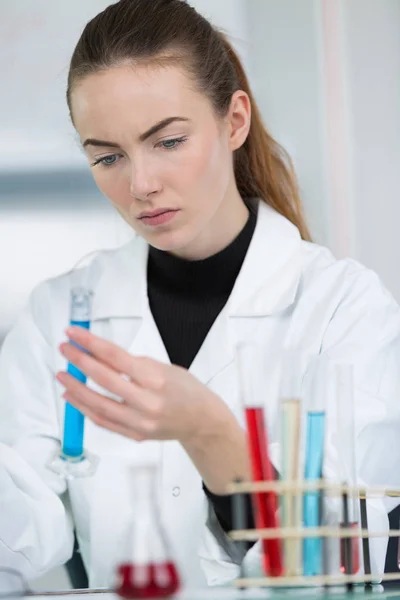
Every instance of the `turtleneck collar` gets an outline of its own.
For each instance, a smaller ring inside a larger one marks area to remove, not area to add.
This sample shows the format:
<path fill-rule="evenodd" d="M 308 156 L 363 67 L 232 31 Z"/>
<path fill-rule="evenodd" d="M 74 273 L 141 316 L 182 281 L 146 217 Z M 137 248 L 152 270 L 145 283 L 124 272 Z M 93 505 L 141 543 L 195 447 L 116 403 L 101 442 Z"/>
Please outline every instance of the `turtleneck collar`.
<path fill-rule="evenodd" d="M 192 261 L 180 258 L 150 246 L 148 265 L 148 278 L 150 282 L 157 281 L 157 286 L 168 288 L 171 292 L 176 291 L 183 291 L 188 295 L 205 296 L 227 294 L 231 292 L 244 260 L 255 229 L 257 218 L 255 209 L 250 207 L 248 220 L 238 236 L 226 247 L 217 253 L 205 259 Z"/>

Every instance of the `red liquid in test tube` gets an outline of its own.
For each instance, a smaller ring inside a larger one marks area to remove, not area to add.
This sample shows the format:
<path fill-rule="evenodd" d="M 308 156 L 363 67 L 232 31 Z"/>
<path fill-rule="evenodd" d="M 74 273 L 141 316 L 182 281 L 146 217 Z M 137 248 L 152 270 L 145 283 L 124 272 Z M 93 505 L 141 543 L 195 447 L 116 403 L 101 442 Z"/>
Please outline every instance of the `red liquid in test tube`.
<path fill-rule="evenodd" d="M 360 567 L 359 539 L 359 538 L 350 538 L 351 552 L 351 561 L 352 573 L 349 574 L 355 574 L 359 571 Z M 342 573 L 346 574 L 346 562 L 347 564 L 346 555 L 346 541 L 348 544 L 348 540 L 341 538 L 340 543 L 340 569 Z M 359 529 L 359 525 L 356 521 L 348 524 L 348 528 L 355 529 Z"/>
<path fill-rule="evenodd" d="M 248 441 L 252 470 L 253 481 L 274 481 L 274 471 L 268 455 L 268 441 L 264 418 L 264 412 L 263 407 L 246 407 L 245 410 L 248 433 Z M 273 492 L 255 493 L 253 496 L 254 500 L 255 516 L 256 524 L 257 528 L 275 528 L 279 526 L 278 522 L 277 511 L 278 507 L 276 494 Z M 283 570 L 280 539 L 262 539 L 264 570 L 267 575 L 277 577 L 282 575 Z"/>
<path fill-rule="evenodd" d="M 118 568 L 119 581 L 116 592 L 120 597 L 128 599 L 149 599 L 168 598 L 175 594 L 180 588 L 180 582 L 178 572 L 173 562 L 167 562 L 162 564 L 151 563 L 147 565 L 122 564 Z"/>

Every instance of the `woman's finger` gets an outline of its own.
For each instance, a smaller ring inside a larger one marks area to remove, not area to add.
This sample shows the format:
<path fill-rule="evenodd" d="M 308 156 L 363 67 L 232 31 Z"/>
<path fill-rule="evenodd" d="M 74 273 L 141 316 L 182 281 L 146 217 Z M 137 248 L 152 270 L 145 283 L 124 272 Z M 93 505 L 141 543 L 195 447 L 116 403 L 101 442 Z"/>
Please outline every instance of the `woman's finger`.
<path fill-rule="evenodd" d="M 67 402 L 74 406 L 78 410 L 83 413 L 86 417 L 98 426 L 114 432 L 139 442 L 146 439 L 145 435 L 133 429 L 131 425 L 129 427 L 119 421 L 114 421 L 99 413 L 90 409 L 76 397 L 70 393 L 66 392 L 63 396 Z"/>
<path fill-rule="evenodd" d="M 58 373 L 57 380 L 65 386 L 67 392 L 80 402 L 80 405 L 90 410 L 116 422 L 126 422 L 129 412 L 133 409 L 122 402 L 119 402 L 113 399 L 108 398 L 75 379 L 70 373 Z"/>
<path fill-rule="evenodd" d="M 99 426 L 116 431 L 123 432 L 130 437 L 139 441 L 153 437 L 156 433 L 158 429 L 158 421 L 144 416 L 138 411 L 127 405 L 105 397 L 76 381 L 71 381 L 74 391 L 68 391 L 62 396 Z M 65 374 L 73 380 L 75 379 L 69 375 Z"/>
<path fill-rule="evenodd" d="M 99 362 L 70 344 L 65 344 L 62 353 L 75 366 L 103 388 L 109 391 L 118 397 L 123 399 L 128 406 L 150 417 L 155 417 L 160 413 L 162 406 L 161 398 L 156 395 L 149 390 L 140 387 L 133 382 L 125 379 L 106 365 Z M 94 393 L 87 385 L 80 382 L 70 374 L 65 372 L 59 372 L 56 377 L 58 381 L 74 394 L 80 397 L 87 391 Z M 98 394 L 99 399 L 106 397 Z M 96 403 L 96 397 L 93 397 L 93 402 Z"/>
<path fill-rule="evenodd" d="M 60 350 L 64 357 L 77 368 L 103 388 L 106 389 L 115 395 L 130 401 L 134 404 L 135 395 L 141 390 L 134 382 L 124 379 L 121 374 L 105 364 L 100 362 L 88 354 L 80 350 L 71 344 L 66 343 L 60 345 Z"/>
<path fill-rule="evenodd" d="M 145 357 L 135 357 L 116 345 L 95 335 L 89 331 L 76 326 L 68 328 L 66 332 L 70 339 L 82 346 L 93 356 L 116 371 L 122 373 L 126 374 L 140 386 L 152 389 L 159 389 L 165 384 L 165 365 L 149 358 Z"/>
<path fill-rule="evenodd" d="M 89 331 L 79 326 L 74 326 L 67 329 L 66 332 L 69 338 L 87 350 L 91 355 L 120 373 L 124 373 L 128 374 L 132 357 L 128 352 L 114 344 L 93 334 Z"/>

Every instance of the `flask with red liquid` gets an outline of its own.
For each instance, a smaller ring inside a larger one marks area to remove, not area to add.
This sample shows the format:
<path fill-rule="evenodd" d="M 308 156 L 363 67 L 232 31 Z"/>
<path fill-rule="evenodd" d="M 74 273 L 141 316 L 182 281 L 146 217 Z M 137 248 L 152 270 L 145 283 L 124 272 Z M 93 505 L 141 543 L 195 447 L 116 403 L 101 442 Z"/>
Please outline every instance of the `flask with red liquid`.
<path fill-rule="evenodd" d="M 242 401 L 244 406 L 247 429 L 248 445 L 253 481 L 272 481 L 274 477 L 274 470 L 269 457 L 268 446 L 268 436 L 263 405 L 265 400 L 263 391 L 259 384 L 261 366 L 257 352 L 257 345 L 250 343 L 242 343 L 237 348 L 237 355 Z M 253 493 L 253 500 L 256 528 L 279 528 L 278 513 L 278 504 L 276 492 Z M 262 539 L 262 550 L 263 568 L 266 575 L 276 577 L 281 576 L 283 572 L 281 542 L 279 538 Z"/>
<path fill-rule="evenodd" d="M 126 559 L 117 566 L 117 573 L 116 592 L 120 597 L 128 599 L 144 599 L 169 598 L 179 591 L 181 584 L 177 566 L 173 559 L 165 530 L 162 524 L 158 495 L 157 468 L 152 465 L 132 468 L 131 475 L 133 493 L 132 502 L 132 522 L 127 531 L 127 537 L 125 541 L 124 555 Z"/>

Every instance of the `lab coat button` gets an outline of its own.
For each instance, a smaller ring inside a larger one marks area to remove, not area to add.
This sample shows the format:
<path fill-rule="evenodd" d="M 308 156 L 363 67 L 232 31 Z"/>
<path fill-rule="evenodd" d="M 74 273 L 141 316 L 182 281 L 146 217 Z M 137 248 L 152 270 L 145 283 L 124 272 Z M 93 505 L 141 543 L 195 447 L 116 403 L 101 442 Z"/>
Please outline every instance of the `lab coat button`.
<path fill-rule="evenodd" d="M 173 488 L 172 492 L 173 496 L 175 496 L 176 497 L 180 495 L 180 487 L 177 486 Z"/>

